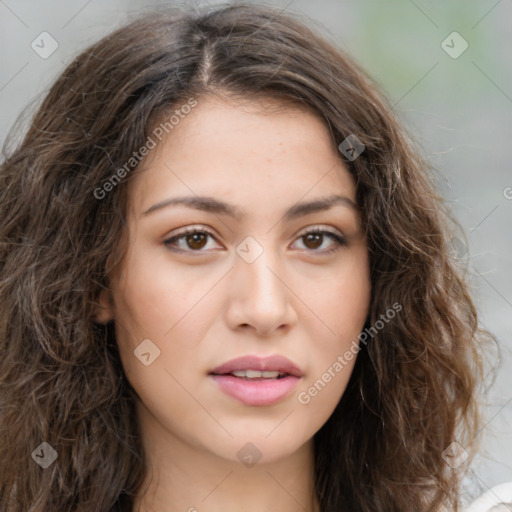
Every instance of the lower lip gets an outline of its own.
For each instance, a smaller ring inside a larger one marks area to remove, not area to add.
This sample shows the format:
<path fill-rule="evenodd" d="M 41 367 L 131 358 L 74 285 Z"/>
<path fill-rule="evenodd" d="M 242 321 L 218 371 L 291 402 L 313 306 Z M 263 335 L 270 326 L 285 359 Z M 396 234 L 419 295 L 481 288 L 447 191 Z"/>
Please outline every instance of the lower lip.
<path fill-rule="evenodd" d="M 279 401 L 289 394 L 296 386 L 300 379 L 294 376 L 289 376 L 279 379 L 253 380 L 248 380 L 230 375 L 214 375 L 209 375 L 217 382 L 221 390 L 228 395 L 248 405 L 269 405 Z"/>

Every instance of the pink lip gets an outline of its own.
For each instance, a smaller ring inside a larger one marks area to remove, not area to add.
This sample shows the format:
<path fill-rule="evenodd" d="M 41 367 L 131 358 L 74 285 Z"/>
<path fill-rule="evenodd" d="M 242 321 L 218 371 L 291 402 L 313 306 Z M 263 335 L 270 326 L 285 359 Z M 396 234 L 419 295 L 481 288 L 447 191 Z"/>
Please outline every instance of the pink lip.
<path fill-rule="evenodd" d="M 303 377 L 303 372 L 297 366 L 284 356 L 275 355 L 273 356 L 263 358 L 255 356 L 244 356 L 237 358 L 231 360 L 212 370 L 210 373 L 219 375 L 226 374 L 239 370 L 277 371 L 298 377 Z"/>
<path fill-rule="evenodd" d="M 210 375 L 218 384 L 222 391 L 231 396 L 248 405 L 269 405 L 282 399 L 291 392 L 301 378 L 290 376 L 279 379 L 270 379 L 250 381 L 230 375 Z"/>
<path fill-rule="evenodd" d="M 224 393 L 248 405 L 268 405 L 277 402 L 287 396 L 298 383 L 303 375 L 302 371 L 288 359 L 282 356 L 274 356 L 266 358 L 261 358 L 254 356 L 244 356 L 227 362 L 213 370 L 210 375 Z M 278 379 L 257 379 L 252 380 L 236 377 L 230 373 L 238 370 L 280 371 L 288 376 Z"/>

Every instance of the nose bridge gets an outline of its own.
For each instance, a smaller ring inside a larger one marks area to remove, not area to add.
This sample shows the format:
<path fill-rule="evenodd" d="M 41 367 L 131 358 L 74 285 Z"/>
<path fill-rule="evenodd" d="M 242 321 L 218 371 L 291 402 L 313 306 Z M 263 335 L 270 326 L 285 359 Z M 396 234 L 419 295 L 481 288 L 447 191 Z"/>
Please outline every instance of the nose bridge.
<path fill-rule="evenodd" d="M 257 240 L 253 237 L 249 236 L 237 247 L 238 260 L 235 265 L 238 271 L 246 276 L 244 280 L 250 288 L 252 294 L 256 294 L 259 298 L 266 297 L 276 297 L 282 293 L 283 282 L 275 275 L 281 272 L 279 257 L 273 248 L 269 238 L 265 241 L 261 239 Z"/>
<path fill-rule="evenodd" d="M 234 309 L 238 312 L 236 318 L 237 324 L 250 324 L 258 330 L 269 331 L 283 324 L 290 323 L 293 318 L 289 294 L 281 260 L 269 238 L 265 241 L 247 237 L 237 248 L 237 254 L 234 266 L 234 284 L 232 297 Z"/>

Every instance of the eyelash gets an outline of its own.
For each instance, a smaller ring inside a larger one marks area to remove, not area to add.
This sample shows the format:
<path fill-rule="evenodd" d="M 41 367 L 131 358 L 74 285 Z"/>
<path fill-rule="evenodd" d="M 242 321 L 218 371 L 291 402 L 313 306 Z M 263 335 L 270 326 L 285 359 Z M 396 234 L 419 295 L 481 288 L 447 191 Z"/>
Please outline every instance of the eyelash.
<path fill-rule="evenodd" d="M 315 253 L 319 253 L 324 255 L 328 255 L 335 252 L 348 245 L 344 237 L 325 229 L 317 228 L 312 228 L 299 236 L 298 239 L 305 237 L 310 234 L 327 234 L 335 243 L 333 247 L 327 250 L 307 250 L 307 252 Z M 215 238 L 213 234 L 207 230 L 198 228 L 189 228 L 184 229 L 176 235 L 164 240 L 163 243 L 171 250 L 182 253 L 191 253 L 195 256 L 199 256 L 206 251 L 202 250 L 184 250 L 173 247 L 169 247 L 177 241 L 190 235 L 197 234 L 205 234 Z"/>

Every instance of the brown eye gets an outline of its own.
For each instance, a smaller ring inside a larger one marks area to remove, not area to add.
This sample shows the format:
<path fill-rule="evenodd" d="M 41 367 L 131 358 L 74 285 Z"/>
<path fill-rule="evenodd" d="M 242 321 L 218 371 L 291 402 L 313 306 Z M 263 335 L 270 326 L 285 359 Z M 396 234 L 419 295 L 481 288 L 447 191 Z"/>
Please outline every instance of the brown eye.
<path fill-rule="evenodd" d="M 310 230 L 299 237 L 302 242 L 308 251 L 314 254 L 324 255 L 329 254 L 347 245 L 347 243 L 344 237 L 328 230 L 323 230 L 315 227 L 314 229 Z M 318 248 L 322 246 L 326 239 L 329 239 L 334 242 L 329 248 L 322 250 Z"/>
<path fill-rule="evenodd" d="M 305 240 L 305 244 L 308 248 L 312 249 L 316 249 L 322 245 L 323 238 L 323 234 L 319 233 L 309 233 L 301 237 Z"/>
<path fill-rule="evenodd" d="M 199 232 L 189 235 L 187 235 L 185 239 L 189 247 L 193 249 L 201 249 L 206 245 L 207 237 L 204 232 Z"/>
<path fill-rule="evenodd" d="M 200 254 L 204 252 L 210 252 L 203 249 L 208 245 L 208 238 L 214 238 L 212 234 L 205 230 L 194 228 L 188 228 L 181 231 L 181 233 L 171 237 L 162 243 L 173 250 L 180 252 L 196 253 Z"/>

